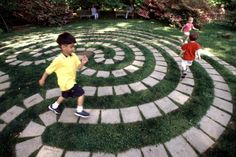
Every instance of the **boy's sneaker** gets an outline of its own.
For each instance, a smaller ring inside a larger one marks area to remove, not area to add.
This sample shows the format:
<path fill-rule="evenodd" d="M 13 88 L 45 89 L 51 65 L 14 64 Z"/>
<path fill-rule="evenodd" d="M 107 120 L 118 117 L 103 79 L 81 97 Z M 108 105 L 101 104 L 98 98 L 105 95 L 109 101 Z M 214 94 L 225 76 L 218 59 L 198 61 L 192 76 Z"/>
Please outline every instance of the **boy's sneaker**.
<path fill-rule="evenodd" d="M 55 109 L 53 107 L 52 109 L 52 104 L 47 107 L 56 114 L 61 114 L 61 112 L 59 108 L 59 107 Z"/>
<path fill-rule="evenodd" d="M 88 118 L 90 114 L 83 110 L 82 112 L 77 112 L 77 110 L 74 114 L 79 117 L 86 118 Z"/>

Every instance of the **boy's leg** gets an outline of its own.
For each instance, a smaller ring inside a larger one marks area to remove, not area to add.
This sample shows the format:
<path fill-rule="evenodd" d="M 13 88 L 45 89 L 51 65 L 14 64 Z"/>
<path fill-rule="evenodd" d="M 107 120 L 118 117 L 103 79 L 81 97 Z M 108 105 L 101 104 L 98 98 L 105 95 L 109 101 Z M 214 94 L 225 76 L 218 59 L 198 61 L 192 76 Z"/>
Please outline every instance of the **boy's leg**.
<path fill-rule="evenodd" d="M 80 117 L 87 118 L 89 116 L 89 112 L 88 114 L 87 112 L 83 110 L 84 96 L 83 94 L 81 97 L 80 95 L 77 99 L 77 108 L 75 114 L 75 115 Z"/>
<path fill-rule="evenodd" d="M 187 72 L 187 67 L 188 69 L 187 62 L 188 61 L 182 60 L 181 67 L 182 65 L 182 76 L 180 77 L 184 78 L 186 76 Z"/>
<path fill-rule="evenodd" d="M 56 114 L 60 114 L 61 112 L 59 109 L 59 105 L 64 101 L 64 97 L 60 96 L 57 100 L 57 101 L 47 107 Z"/>

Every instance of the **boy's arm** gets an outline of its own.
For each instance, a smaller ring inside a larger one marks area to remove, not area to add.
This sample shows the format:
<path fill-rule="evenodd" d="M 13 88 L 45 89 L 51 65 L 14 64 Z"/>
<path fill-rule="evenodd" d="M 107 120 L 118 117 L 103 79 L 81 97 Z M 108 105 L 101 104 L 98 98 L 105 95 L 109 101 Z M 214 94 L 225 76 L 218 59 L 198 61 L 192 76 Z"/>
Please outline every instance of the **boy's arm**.
<path fill-rule="evenodd" d="M 196 56 L 200 61 L 201 59 L 201 49 L 198 49 L 196 52 Z"/>
<path fill-rule="evenodd" d="M 39 85 L 42 86 L 44 86 L 45 82 L 46 78 L 47 80 L 48 75 L 45 71 L 44 73 L 39 81 Z"/>

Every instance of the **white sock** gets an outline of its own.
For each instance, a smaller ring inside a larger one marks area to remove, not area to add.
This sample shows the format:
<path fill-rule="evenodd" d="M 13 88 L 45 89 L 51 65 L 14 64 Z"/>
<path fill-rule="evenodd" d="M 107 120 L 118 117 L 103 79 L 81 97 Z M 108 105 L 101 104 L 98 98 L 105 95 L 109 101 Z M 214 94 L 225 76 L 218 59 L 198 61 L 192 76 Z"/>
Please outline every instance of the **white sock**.
<path fill-rule="evenodd" d="M 59 104 L 60 103 L 56 102 L 52 104 L 52 108 L 54 109 L 58 108 Z"/>
<path fill-rule="evenodd" d="M 76 112 L 77 111 L 78 112 L 82 112 L 83 110 L 83 106 L 77 106 Z"/>

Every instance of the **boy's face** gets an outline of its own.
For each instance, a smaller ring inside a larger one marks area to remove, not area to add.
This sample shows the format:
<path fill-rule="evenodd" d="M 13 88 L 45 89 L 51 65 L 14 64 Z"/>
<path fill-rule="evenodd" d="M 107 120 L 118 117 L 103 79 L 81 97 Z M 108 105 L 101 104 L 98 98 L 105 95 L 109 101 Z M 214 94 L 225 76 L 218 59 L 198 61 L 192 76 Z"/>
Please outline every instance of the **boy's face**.
<path fill-rule="evenodd" d="M 71 44 L 62 44 L 61 46 L 62 52 L 66 55 L 70 55 L 73 51 L 74 53 L 75 48 L 75 44 L 73 43 Z"/>

